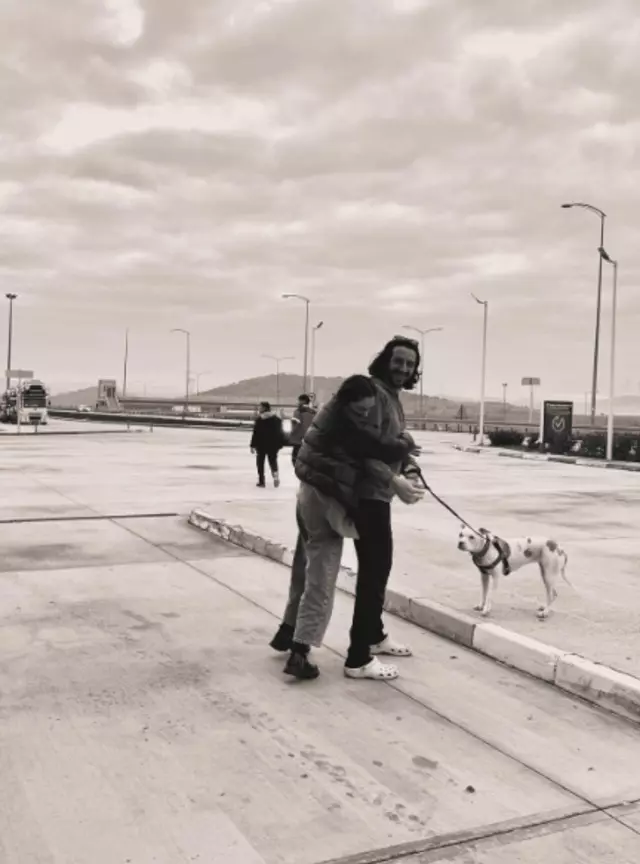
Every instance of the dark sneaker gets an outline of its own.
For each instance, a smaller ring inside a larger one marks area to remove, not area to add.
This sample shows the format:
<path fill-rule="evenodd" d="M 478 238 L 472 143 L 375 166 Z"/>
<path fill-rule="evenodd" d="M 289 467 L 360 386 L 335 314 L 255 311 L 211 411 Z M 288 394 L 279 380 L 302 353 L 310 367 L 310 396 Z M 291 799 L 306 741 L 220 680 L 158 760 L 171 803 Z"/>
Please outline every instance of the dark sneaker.
<path fill-rule="evenodd" d="M 284 669 L 284 673 L 292 676 L 300 680 L 311 680 L 317 678 L 320 674 L 318 666 L 310 662 L 306 656 L 296 652 L 292 652 L 289 657 Z"/>
<path fill-rule="evenodd" d="M 293 629 L 285 624 L 281 624 L 277 632 L 269 644 L 275 651 L 282 652 L 290 651 L 292 647 L 294 633 Z"/>
<path fill-rule="evenodd" d="M 256 484 L 258 488 L 265 488 L 265 483 L 264 481 L 260 481 Z"/>

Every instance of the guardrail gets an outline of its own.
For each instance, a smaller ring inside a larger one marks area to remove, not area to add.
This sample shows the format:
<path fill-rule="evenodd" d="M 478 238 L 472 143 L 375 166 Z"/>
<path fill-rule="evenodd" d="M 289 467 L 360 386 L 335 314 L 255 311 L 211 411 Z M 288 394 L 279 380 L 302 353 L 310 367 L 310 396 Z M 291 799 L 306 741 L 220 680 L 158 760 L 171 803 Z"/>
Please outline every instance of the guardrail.
<path fill-rule="evenodd" d="M 249 420 L 187 417 L 150 414 L 101 412 L 96 411 L 85 412 L 63 409 L 49 409 L 49 417 L 66 420 L 81 420 L 93 422 L 118 423 L 128 425 L 140 425 L 149 427 L 160 426 L 166 427 L 248 429 L 252 428 L 253 422 Z"/>

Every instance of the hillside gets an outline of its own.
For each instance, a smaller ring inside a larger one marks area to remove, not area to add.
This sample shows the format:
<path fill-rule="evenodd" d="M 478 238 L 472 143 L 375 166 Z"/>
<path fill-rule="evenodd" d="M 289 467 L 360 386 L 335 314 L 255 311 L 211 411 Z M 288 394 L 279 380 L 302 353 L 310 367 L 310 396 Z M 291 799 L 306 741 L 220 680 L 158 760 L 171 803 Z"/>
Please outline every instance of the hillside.
<path fill-rule="evenodd" d="M 51 406 L 56 408 L 77 407 L 81 405 L 95 406 L 97 399 L 97 387 L 89 387 L 80 390 L 53 395 L 51 397 Z"/>
<path fill-rule="evenodd" d="M 262 399 L 272 402 L 276 401 L 277 384 L 275 375 L 268 375 L 244 380 L 228 385 L 201 392 L 197 398 L 202 400 L 211 399 L 256 402 Z M 287 403 L 295 402 L 299 394 L 303 392 L 303 379 L 301 375 L 281 374 L 279 378 L 279 387 L 280 401 Z M 314 389 L 320 403 L 327 401 L 338 389 L 344 378 L 319 376 L 315 378 Z M 425 394 L 425 408 L 430 415 L 453 414 L 460 409 L 460 403 L 437 397 L 431 397 Z M 403 405 L 411 412 L 418 410 L 420 398 L 418 393 L 404 394 L 402 396 Z"/>

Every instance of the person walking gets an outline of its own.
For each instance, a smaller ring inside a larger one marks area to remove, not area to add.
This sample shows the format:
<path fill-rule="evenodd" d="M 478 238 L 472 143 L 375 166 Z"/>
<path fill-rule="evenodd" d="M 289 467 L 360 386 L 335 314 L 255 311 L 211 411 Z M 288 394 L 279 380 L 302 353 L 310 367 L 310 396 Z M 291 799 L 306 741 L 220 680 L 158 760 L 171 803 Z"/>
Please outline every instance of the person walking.
<path fill-rule="evenodd" d="M 278 460 L 278 454 L 284 445 L 284 435 L 281 418 L 271 411 L 270 402 L 262 401 L 259 407 L 259 411 L 254 424 L 250 445 L 251 452 L 256 455 L 256 461 L 258 476 L 257 487 L 265 488 L 265 462 L 268 462 L 276 489 L 280 484 Z"/>
<path fill-rule="evenodd" d="M 292 446 L 292 462 L 295 469 L 296 460 L 305 435 L 311 424 L 316 413 L 316 409 L 312 406 L 309 394 L 301 394 L 298 398 L 298 405 L 293 414 L 292 419 L 292 428 L 289 438 L 289 442 Z"/>
<path fill-rule="evenodd" d="M 343 547 L 344 538 L 357 538 L 353 517 L 357 510 L 356 488 L 363 472 L 364 461 L 367 457 L 388 462 L 400 461 L 418 450 L 410 435 L 382 436 L 365 419 L 375 405 L 376 388 L 367 376 L 356 375 L 345 380 L 334 397 L 315 418 L 304 439 L 296 464 L 296 475 L 301 481 L 297 499 L 296 515 L 299 532 L 292 568 L 289 595 L 281 625 L 270 644 L 275 650 L 291 652 L 283 671 L 300 679 L 312 679 L 318 676 L 319 668 L 309 660 L 310 647 L 320 647 L 330 620 Z M 423 493 L 416 491 L 405 478 L 398 478 L 398 490 L 408 503 L 419 499 Z"/>
<path fill-rule="evenodd" d="M 386 633 L 382 618 L 386 590 L 393 563 L 393 541 L 391 519 L 391 501 L 396 493 L 395 478 L 399 471 L 413 486 L 419 469 L 409 456 L 391 465 L 368 462 L 366 473 L 357 491 L 358 507 L 354 520 L 359 537 L 355 542 L 358 564 L 356 591 L 349 648 L 344 670 L 346 677 L 380 680 L 396 678 L 400 672 L 396 665 L 379 662 L 379 654 L 397 658 L 412 656 L 410 648 L 399 643 Z M 375 404 L 368 418 L 384 436 L 398 436 L 404 432 L 406 425 L 400 395 L 401 391 L 414 389 L 420 377 L 420 354 L 417 341 L 399 335 L 388 342 L 368 368 L 375 390 Z"/>

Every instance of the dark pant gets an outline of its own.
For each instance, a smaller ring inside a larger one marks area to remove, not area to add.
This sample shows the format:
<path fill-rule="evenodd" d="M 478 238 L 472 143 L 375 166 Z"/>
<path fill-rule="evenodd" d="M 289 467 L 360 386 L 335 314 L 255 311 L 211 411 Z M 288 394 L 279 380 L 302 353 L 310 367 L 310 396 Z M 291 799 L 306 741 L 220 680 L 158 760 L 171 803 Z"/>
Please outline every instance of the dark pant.
<path fill-rule="evenodd" d="M 362 667 L 371 660 L 370 646 L 381 642 L 385 636 L 382 619 L 386 589 L 392 566 L 393 546 L 390 503 L 374 500 L 361 500 L 354 522 L 360 537 L 355 542 L 358 564 L 358 570 L 354 610 L 346 666 Z"/>
<path fill-rule="evenodd" d="M 299 452 L 301 448 L 301 445 L 297 444 L 299 445 L 293 445 L 292 450 L 292 461 L 294 468 L 295 468 L 297 457 Z"/>
<path fill-rule="evenodd" d="M 256 454 L 256 460 L 259 482 L 264 485 L 265 479 L 265 462 L 267 459 L 272 475 L 278 474 L 278 451 L 266 451 L 258 450 Z"/>

